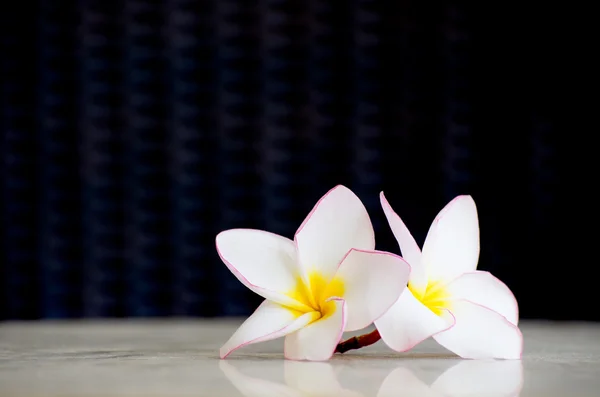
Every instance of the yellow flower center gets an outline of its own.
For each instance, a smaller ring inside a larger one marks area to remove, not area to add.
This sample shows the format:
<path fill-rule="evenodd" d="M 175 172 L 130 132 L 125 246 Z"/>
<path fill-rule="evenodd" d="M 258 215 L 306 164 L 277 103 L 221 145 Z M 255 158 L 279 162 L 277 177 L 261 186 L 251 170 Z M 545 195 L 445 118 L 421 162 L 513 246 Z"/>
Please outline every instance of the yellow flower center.
<path fill-rule="evenodd" d="M 326 302 L 329 297 L 342 297 L 344 292 L 344 283 L 338 276 L 328 282 L 322 274 L 316 271 L 311 271 L 309 275 L 307 284 L 301 277 L 297 278 L 296 286 L 293 290 L 289 291 L 287 295 L 291 298 L 302 304 L 303 307 L 297 306 L 288 308 L 294 311 L 299 315 L 311 312 L 316 312 L 320 314 L 317 318 L 326 317 L 334 313 L 336 304 L 332 301 Z"/>
<path fill-rule="evenodd" d="M 424 291 L 416 289 L 409 281 L 408 287 L 415 297 L 416 298 L 434 313 L 439 316 L 442 314 L 444 309 L 449 309 L 450 303 L 448 299 L 450 295 L 448 293 L 443 283 L 429 281 Z"/>

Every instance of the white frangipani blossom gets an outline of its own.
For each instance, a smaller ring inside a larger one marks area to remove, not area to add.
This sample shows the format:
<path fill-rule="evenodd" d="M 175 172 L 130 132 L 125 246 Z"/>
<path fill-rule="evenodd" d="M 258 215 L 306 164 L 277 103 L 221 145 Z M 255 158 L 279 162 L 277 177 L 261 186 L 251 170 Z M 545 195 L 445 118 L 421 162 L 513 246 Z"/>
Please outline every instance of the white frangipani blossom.
<path fill-rule="evenodd" d="M 411 271 L 408 287 L 389 311 L 374 322 L 384 342 L 394 350 L 404 352 L 430 337 L 459 356 L 473 359 L 486 358 L 519 359 L 522 353 L 523 343 L 522 335 L 518 327 L 518 304 L 513 294 L 507 286 L 488 272 L 476 270 L 479 256 L 479 226 L 476 206 L 471 196 L 458 196 L 439 212 L 430 228 L 421 251 L 408 229 L 381 192 L 381 203 L 387 219 L 404 257 L 411 266 Z"/>
<path fill-rule="evenodd" d="M 387 252 L 375 251 L 374 231 L 367 211 L 357 196 L 344 186 L 337 186 L 328 192 L 315 206 L 296 233 L 293 241 L 284 237 L 263 231 L 248 229 L 234 229 L 221 232 L 216 239 L 217 249 L 222 260 L 231 271 L 246 287 L 266 299 L 220 349 L 220 357 L 224 358 L 240 347 L 285 336 L 284 353 L 286 358 L 294 360 L 326 360 L 331 357 L 344 331 L 354 331 L 368 326 L 390 308 L 406 287 L 411 267 L 400 257 Z"/>

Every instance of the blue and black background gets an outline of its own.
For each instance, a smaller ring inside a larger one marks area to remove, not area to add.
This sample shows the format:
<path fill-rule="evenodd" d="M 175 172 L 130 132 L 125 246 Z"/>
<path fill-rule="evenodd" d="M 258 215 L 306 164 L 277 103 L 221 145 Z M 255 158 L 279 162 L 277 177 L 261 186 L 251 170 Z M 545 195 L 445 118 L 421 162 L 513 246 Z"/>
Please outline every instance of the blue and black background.
<path fill-rule="evenodd" d="M 237 227 L 259 228 L 291 237 L 317 200 L 337 183 L 347 185 L 363 200 L 375 225 L 378 249 L 400 252 L 380 209 L 378 194 L 382 190 L 421 244 L 436 213 L 457 194 L 472 194 L 478 206 L 481 230 L 480 270 L 488 270 L 507 283 L 519 300 L 522 318 L 600 320 L 600 311 L 595 308 L 597 257 L 583 253 L 582 230 L 575 223 L 586 215 L 568 152 L 575 130 L 561 122 L 573 118 L 569 105 L 575 97 L 563 94 L 576 72 L 563 69 L 566 47 L 562 7 L 545 4 L 543 8 L 513 8 L 464 2 L 287 0 L 210 0 L 24 1 L 1 4 L 0 90 L 0 215 L 0 319 L 248 315 L 261 300 L 238 282 L 218 259 L 213 239 L 220 230 Z"/>

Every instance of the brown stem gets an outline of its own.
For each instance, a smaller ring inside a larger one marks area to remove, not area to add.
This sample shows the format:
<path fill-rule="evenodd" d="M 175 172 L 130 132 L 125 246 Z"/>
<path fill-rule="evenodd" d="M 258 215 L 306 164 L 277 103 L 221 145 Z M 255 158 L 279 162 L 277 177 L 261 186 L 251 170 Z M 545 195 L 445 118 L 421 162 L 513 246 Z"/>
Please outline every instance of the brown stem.
<path fill-rule="evenodd" d="M 338 344 L 335 351 L 337 353 L 344 353 L 349 350 L 358 349 L 371 345 L 382 339 L 377 329 L 370 333 L 356 337 L 356 336 L 349 339 Z"/>

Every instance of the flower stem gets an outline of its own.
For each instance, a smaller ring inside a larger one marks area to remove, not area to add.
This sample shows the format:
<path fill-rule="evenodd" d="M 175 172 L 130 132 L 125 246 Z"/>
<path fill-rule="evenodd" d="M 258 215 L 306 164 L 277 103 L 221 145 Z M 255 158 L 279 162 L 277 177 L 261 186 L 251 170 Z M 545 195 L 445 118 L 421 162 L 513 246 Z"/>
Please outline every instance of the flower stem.
<path fill-rule="evenodd" d="M 349 339 L 338 344 L 335 351 L 337 353 L 344 353 L 349 350 L 358 349 L 371 345 L 382 339 L 377 329 L 369 333 L 364 335 L 358 336 L 353 337 Z"/>

